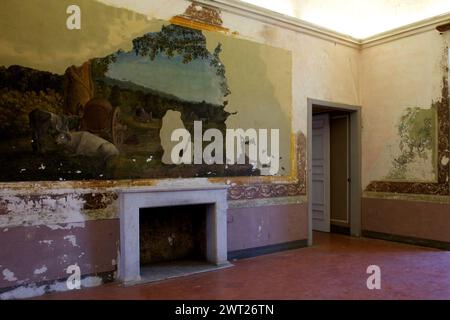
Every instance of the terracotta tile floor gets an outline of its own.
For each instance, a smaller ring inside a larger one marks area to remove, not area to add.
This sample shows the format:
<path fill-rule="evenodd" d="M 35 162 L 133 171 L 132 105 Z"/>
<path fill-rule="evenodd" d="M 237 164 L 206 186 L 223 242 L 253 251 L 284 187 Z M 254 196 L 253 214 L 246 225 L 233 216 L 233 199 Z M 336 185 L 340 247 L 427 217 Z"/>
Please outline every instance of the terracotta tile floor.
<path fill-rule="evenodd" d="M 367 299 L 450 299 L 450 252 L 363 238 L 359 239 L 340 235 L 316 233 L 314 247 L 278 253 L 235 262 L 235 267 L 222 270 L 150 284 L 124 288 L 115 283 L 95 288 L 63 293 L 45 295 L 44 299 L 213 299 Z M 367 275 L 366 270 L 369 265 L 379 265 L 382 273 L 382 289 L 378 291 L 369 291 L 366 286 Z"/>

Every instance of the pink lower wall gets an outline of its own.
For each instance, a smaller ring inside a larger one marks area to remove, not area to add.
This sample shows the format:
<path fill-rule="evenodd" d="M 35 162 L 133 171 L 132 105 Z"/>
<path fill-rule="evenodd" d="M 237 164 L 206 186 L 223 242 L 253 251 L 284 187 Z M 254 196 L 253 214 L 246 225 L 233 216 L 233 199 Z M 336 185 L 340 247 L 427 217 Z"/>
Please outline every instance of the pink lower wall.
<path fill-rule="evenodd" d="M 273 206 L 248 208 L 230 209 L 228 217 L 228 252 L 235 251 L 251 248 L 255 248 L 291 242 L 301 240 L 306 240 L 308 237 L 308 229 L 307 204 L 291 204 L 293 205 Z"/>
<path fill-rule="evenodd" d="M 80 267 L 83 274 L 88 275 L 115 272 L 119 245 L 119 219 L 102 220 L 88 221 L 81 224 L 71 224 L 52 226 L 41 226 L 6 228 L 0 228 L 0 289 L 67 278 L 66 269 L 69 265 L 77 263 Z M 290 204 L 244 208 L 230 208 L 228 212 L 228 248 L 230 252 L 293 242 L 307 239 L 308 229 L 307 204 Z M 366 231 L 450 243 L 450 204 L 443 204 L 427 202 L 383 199 L 362 198 L 362 229 Z"/>
<path fill-rule="evenodd" d="M 362 203 L 362 230 L 383 233 L 394 235 L 430 240 L 446 242 L 450 242 L 450 204 L 444 204 L 425 202 L 397 200 L 381 199 L 363 198 Z"/>
<path fill-rule="evenodd" d="M 38 226 L 7 228 L 0 228 L 0 289 L 62 279 L 67 279 L 66 268 L 73 264 L 77 264 L 80 268 L 83 275 L 89 275 L 105 273 L 113 273 L 116 269 L 119 244 L 119 219 L 114 219 L 104 220 L 87 221 L 80 224 L 65 224 L 54 226 Z M 307 239 L 307 205 L 278 205 L 265 207 L 230 209 L 228 217 L 228 250 L 232 251 L 266 246 Z"/>
<path fill-rule="evenodd" d="M 59 279 L 64 279 L 69 276 L 66 272 L 67 267 L 74 264 L 79 266 L 82 274 L 93 274 L 114 271 L 116 267 L 119 233 L 119 225 L 117 220 L 96 220 L 78 224 L 55 225 L 50 227 L 46 226 L 18 227 L 7 229 L 0 229 L 0 241 L 1 245 L 0 256 L 0 288 L 37 283 Z"/>

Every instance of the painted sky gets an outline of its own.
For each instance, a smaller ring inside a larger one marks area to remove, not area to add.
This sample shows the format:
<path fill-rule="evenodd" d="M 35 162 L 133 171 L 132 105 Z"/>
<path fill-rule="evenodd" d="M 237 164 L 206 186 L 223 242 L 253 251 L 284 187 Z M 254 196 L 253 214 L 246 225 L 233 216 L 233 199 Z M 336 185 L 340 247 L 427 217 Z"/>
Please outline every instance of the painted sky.
<path fill-rule="evenodd" d="M 198 102 L 205 101 L 214 104 L 222 105 L 223 101 L 223 96 L 220 85 L 220 77 L 216 75 L 215 68 L 210 66 L 209 60 L 203 59 L 198 59 L 186 64 L 183 63 L 181 56 L 177 55 L 170 59 L 164 55 L 160 54 L 153 61 L 148 57 L 136 56 L 135 52 L 119 53 L 116 62 L 111 64 L 106 76 L 117 80 L 130 81 L 141 86 L 156 90 L 176 96 L 184 100 Z"/>

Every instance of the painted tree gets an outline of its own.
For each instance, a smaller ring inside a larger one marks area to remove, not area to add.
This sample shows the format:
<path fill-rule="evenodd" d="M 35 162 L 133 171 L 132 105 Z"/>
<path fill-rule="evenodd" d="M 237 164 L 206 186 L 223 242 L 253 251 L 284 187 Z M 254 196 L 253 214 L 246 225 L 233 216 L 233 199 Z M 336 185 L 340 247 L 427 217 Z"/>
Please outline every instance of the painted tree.
<path fill-rule="evenodd" d="M 183 63 L 191 63 L 193 60 L 202 59 L 209 61 L 210 66 L 214 67 L 216 71 L 216 75 L 221 78 L 221 88 L 224 98 L 231 93 L 228 86 L 225 74 L 225 67 L 220 59 L 220 54 L 222 50 L 220 42 L 211 54 L 206 47 L 206 38 L 201 31 L 176 25 L 171 25 L 167 26 L 163 26 L 160 32 L 150 33 L 133 40 L 133 48 L 136 54 L 142 56 L 148 56 L 153 61 L 159 53 L 171 58 L 179 54 L 182 58 Z"/>

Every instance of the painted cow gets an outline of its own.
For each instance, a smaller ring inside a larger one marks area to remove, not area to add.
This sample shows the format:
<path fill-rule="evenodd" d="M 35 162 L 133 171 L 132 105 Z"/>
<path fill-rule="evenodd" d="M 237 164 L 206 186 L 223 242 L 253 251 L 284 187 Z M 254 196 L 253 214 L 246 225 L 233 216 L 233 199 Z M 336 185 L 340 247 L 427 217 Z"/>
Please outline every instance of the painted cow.
<path fill-rule="evenodd" d="M 81 131 L 77 132 L 64 132 L 59 134 L 56 139 L 56 144 L 64 147 L 73 155 L 77 155 L 84 156 L 101 158 L 105 162 L 114 157 L 119 155 L 119 151 L 115 145 L 108 141 L 89 132 L 85 131 Z"/>

